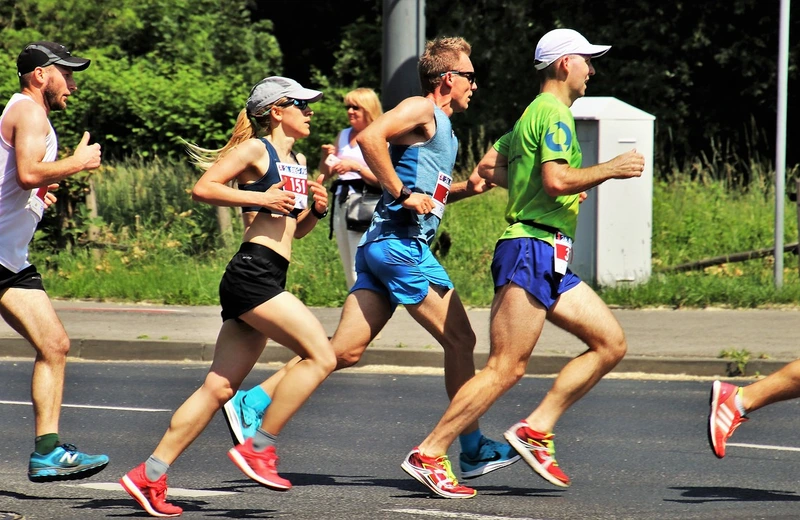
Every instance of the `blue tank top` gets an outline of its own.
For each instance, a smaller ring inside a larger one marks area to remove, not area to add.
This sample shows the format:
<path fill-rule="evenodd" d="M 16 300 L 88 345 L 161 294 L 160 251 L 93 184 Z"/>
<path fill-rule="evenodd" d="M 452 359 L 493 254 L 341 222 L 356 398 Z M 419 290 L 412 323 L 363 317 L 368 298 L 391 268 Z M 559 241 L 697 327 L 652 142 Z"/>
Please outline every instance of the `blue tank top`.
<path fill-rule="evenodd" d="M 362 239 L 362 244 L 389 238 L 416 238 L 430 245 L 434 239 L 443 214 L 458 149 L 458 141 L 452 130 L 450 119 L 439 107 L 434 106 L 436 130 L 432 138 L 427 141 L 410 145 L 391 145 L 389 150 L 393 166 L 402 183 L 414 192 L 431 195 L 438 210 L 424 215 L 420 215 L 395 203 L 393 198 L 384 190 L 382 198 L 378 203 L 369 228 Z"/>
<path fill-rule="evenodd" d="M 280 159 L 276 150 L 266 138 L 262 137 L 258 139 L 265 144 L 270 158 L 270 163 L 266 172 L 261 178 L 254 182 L 247 184 L 238 184 L 238 189 L 246 191 L 252 191 L 265 192 L 272 186 L 280 182 L 281 180 L 277 165 Z M 296 208 L 288 215 L 276 212 L 262 206 L 242 206 L 242 212 L 257 212 L 287 216 L 295 219 L 302 209 Z"/>

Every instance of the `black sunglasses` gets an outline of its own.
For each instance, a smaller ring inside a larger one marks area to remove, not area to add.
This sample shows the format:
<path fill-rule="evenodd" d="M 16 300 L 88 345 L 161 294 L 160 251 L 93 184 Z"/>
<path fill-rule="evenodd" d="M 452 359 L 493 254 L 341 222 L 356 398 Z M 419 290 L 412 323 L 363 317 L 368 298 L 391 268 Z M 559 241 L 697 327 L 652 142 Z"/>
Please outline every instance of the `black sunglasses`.
<path fill-rule="evenodd" d="M 449 73 L 454 74 L 462 76 L 467 79 L 470 85 L 474 84 L 476 79 L 474 71 L 466 72 L 468 71 L 449 70 L 451 71 L 443 72 L 438 76 L 443 77 Z"/>
<path fill-rule="evenodd" d="M 346 110 L 352 109 L 355 110 L 359 110 L 361 107 L 358 106 L 353 104 L 348 104 L 346 105 L 345 106 Z"/>
<path fill-rule="evenodd" d="M 306 100 L 302 100 L 292 99 L 284 104 L 278 105 L 282 107 L 287 107 L 292 105 L 296 106 L 299 110 L 303 111 L 307 109 L 310 103 Z"/>

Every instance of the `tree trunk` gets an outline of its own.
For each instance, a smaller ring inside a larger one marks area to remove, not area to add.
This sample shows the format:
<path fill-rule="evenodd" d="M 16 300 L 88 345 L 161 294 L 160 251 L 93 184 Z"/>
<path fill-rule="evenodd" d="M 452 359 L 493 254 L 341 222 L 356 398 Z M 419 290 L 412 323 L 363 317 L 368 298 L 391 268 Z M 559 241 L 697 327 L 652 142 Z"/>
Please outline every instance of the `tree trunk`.
<path fill-rule="evenodd" d="M 233 242 L 233 230 L 231 212 L 231 208 L 219 206 L 217 209 L 217 218 L 219 231 L 223 244 L 227 247 L 231 246 Z"/>

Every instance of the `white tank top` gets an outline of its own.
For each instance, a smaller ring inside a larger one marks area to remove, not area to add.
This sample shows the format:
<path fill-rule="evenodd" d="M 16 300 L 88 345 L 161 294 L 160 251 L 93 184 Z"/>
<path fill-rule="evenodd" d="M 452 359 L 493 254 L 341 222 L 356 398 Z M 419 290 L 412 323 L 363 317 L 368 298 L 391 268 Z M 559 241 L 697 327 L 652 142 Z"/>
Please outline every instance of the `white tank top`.
<path fill-rule="evenodd" d="M 368 167 L 367 166 L 360 149 L 358 145 L 350 146 L 350 138 L 352 127 L 340 131 L 339 138 L 336 147 L 337 151 L 336 155 L 341 159 L 349 159 L 354 160 L 361 164 L 364 167 Z M 342 180 L 353 180 L 360 179 L 361 175 L 354 171 L 350 171 L 338 176 Z"/>
<path fill-rule="evenodd" d="M 22 190 L 17 181 L 17 171 L 14 147 L 0 135 L 0 167 L 2 171 L 0 182 L 0 265 L 15 273 L 19 272 L 29 266 L 28 257 L 28 245 L 32 238 L 41 216 L 35 209 L 38 203 L 28 204 L 32 196 L 42 202 L 47 189 Z M 49 122 L 51 128 L 45 139 L 46 150 L 43 162 L 56 161 L 58 145 L 55 131 Z M 30 100 L 30 97 L 16 92 L 11 98 L 0 116 L 0 125 L 9 108 L 15 103 L 24 100 Z"/>

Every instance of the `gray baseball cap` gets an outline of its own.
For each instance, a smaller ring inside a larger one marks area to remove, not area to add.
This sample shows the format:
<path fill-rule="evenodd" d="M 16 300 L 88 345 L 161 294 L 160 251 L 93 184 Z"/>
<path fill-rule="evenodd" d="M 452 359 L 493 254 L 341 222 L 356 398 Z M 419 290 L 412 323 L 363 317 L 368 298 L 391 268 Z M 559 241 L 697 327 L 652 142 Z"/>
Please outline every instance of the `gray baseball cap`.
<path fill-rule="evenodd" d="M 261 115 L 261 111 L 266 107 L 285 97 L 300 100 L 304 100 L 310 102 L 318 101 L 324 95 L 320 91 L 304 88 L 296 81 L 289 78 L 278 76 L 272 76 L 263 79 L 252 88 L 246 106 L 248 115 L 253 116 Z"/>

